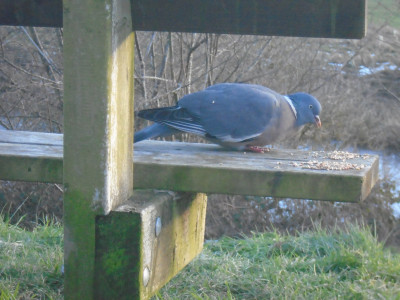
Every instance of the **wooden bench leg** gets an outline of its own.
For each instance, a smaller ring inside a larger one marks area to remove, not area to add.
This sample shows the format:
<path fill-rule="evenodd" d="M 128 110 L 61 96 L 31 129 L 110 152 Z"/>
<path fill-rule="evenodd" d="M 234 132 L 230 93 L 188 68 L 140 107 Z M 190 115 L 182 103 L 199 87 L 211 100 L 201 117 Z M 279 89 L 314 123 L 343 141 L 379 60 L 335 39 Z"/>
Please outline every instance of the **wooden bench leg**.
<path fill-rule="evenodd" d="M 65 299 L 94 299 L 94 294 L 98 287 L 94 285 L 95 269 L 95 216 L 107 214 L 131 197 L 133 189 L 133 97 L 134 65 L 134 37 L 132 25 L 130 0 L 64 0 L 63 5 L 64 39 L 64 154 L 63 168 L 64 194 L 64 260 L 65 266 L 64 295 Z"/>
<path fill-rule="evenodd" d="M 207 196 L 203 194 L 164 192 L 157 192 L 149 190 L 135 191 L 132 198 L 107 215 L 96 216 L 95 285 L 95 299 L 148 299 L 175 275 L 197 255 L 203 248 Z"/>

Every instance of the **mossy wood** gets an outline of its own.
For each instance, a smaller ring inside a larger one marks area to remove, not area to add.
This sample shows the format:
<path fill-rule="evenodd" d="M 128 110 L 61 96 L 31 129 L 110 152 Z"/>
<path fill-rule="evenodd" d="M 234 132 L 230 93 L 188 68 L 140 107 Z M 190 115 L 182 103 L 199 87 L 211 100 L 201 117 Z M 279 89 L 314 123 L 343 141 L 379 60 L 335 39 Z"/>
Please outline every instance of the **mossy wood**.
<path fill-rule="evenodd" d="M 64 0 L 63 4 L 64 38 L 63 54 L 64 60 L 64 157 L 63 180 L 64 186 L 64 260 L 65 270 L 64 293 L 65 299 L 93 299 L 96 288 L 94 284 L 95 260 L 95 216 L 107 214 L 129 198 L 133 191 L 133 166 L 132 162 L 133 142 L 133 75 L 134 39 L 133 35 L 129 0 Z"/>
<path fill-rule="evenodd" d="M 134 176 L 135 188 L 150 188 L 183 191 L 285 197 L 337 201 L 357 202 L 366 198 L 378 179 L 379 159 L 377 155 L 362 156 L 344 160 L 333 159 L 333 152 L 274 149 L 264 154 L 227 151 L 215 145 L 171 142 L 145 141 L 135 145 L 134 158 L 135 165 Z M 0 179 L 16 180 L 62 182 L 62 135 L 53 134 L 0 131 Z M 342 170 L 317 169 L 331 166 Z M 30 136 L 31 142 L 27 142 L 26 135 Z"/>
<path fill-rule="evenodd" d="M 131 0 L 132 6 L 133 25 L 135 30 L 156 31 L 172 31 L 246 34 L 342 38 L 361 38 L 365 36 L 366 30 L 366 0 L 251 0 L 177 0 L 173 1 L 157 0 Z M 62 0 L 0 0 L 0 24 L 7 25 L 44 26 L 62 27 Z"/>
<path fill-rule="evenodd" d="M 96 217 L 96 240 L 95 299 L 147 299 L 174 276 L 197 255 L 201 252 L 203 246 L 207 197 L 203 194 L 146 191 L 136 191 L 131 199 L 113 211 L 109 215 Z"/>

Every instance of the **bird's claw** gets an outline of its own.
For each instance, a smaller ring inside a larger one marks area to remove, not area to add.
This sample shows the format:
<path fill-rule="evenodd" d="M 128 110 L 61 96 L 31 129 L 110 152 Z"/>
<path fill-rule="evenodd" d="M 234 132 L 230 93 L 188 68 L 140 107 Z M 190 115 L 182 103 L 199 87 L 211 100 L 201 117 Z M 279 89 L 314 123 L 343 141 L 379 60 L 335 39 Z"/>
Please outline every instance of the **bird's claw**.
<path fill-rule="evenodd" d="M 270 151 L 270 148 L 257 146 L 247 146 L 246 149 L 252 152 L 259 153 L 265 153 Z"/>

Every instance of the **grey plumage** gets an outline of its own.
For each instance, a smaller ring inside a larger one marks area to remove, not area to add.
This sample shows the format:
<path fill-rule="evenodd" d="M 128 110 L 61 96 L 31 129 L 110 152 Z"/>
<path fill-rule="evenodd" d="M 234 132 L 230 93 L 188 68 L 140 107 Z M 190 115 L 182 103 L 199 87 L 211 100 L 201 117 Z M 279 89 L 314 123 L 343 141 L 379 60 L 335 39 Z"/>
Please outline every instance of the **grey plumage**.
<path fill-rule="evenodd" d="M 143 110 L 138 113 L 138 116 L 156 123 L 135 133 L 134 141 L 138 142 L 142 140 L 162 136 L 166 136 L 181 131 L 199 135 L 215 143 L 231 148 L 253 150 L 257 147 L 271 144 L 289 135 L 308 123 L 313 123 L 320 127 L 321 123 L 319 117 L 321 110 L 321 104 L 312 96 L 305 93 L 298 93 L 285 96 L 263 86 L 247 84 L 225 83 L 211 86 L 201 91 L 187 95 L 180 99 L 176 106 Z"/>

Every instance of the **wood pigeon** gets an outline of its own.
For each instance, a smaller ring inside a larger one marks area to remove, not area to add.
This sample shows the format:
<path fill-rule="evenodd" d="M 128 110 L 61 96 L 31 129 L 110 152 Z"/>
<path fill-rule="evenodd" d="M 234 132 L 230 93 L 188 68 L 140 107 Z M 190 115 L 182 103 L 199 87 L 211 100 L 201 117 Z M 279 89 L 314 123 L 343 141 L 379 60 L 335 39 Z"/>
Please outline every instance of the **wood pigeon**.
<path fill-rule="evenodd" d="M 137 114 L 140 117 L 156 123 L 135 133 L 134 138 L 135 143 L 146 139 L 171 135 L 181 131 L 201 136 L 212 142 L 228 148 L 240 150 L 247 150 L 255 152 L 264 152 L 263 146 L 272 144 L 294 133 L 307 123 L 313 123 L 319 128 L 321 124 L 320 116 L 321 106 L 317 99 L 307 93 L 297 93 L 284 96 L 268 88 L 258 85 L 234 83 L 221 83 L 209 87 L 201 91 L 187 95 L 180 99 L 176 106 L 142 110 Z"/>

